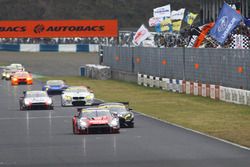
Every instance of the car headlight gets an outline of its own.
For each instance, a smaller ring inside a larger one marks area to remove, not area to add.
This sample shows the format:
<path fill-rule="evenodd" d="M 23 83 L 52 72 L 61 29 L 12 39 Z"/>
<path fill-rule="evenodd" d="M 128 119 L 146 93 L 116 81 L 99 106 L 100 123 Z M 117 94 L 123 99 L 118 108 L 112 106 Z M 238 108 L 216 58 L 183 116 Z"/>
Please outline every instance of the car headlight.
<path fill-rule="evenodd" d="M 119 120 L 117 119 L 113 119 L 110 124 L 113 128 L 113 126 L 118 126 L 119 122 Z"/>
<path fill-rule="evenodd" d="M 50 98 L 46 100 L 46 104 L 49 105 L 53 104 L 52 103 L 52 98 L 51 100 Z"/>
<path fill-rule="evenodd" d="M 87 96 L 86 95 L 86 99 L 88 99 L 89 100 L 94 98 L 94 96 L 95 95 L 91 94 Z"/>
<path fill-rule="evenodd" d="M 10 76 L 10 74 L 6 74 L 6 77 L 9 78 Z"/>
<path fill-rule="evenodd" d="M 72 97 L 67 95 L 65 95 L 64 98 L 66 100 L 72 100 Z"/>
<path fill-rule="evenodd" d="M 134 117 L 132 113 L 129 113 L 125 115 L 124 118 L 126 120 L 130 120 L 134 118 L 132 117 Z"/>
<path fill-rule="evenodd" d="M 80 120 L 80 126 L 85 127 L 87 127 L 87 124 L 85 120 L 81 119 Z"/>
<path fill-rule="evenodd" d="M 2 73 L 2 76 L 6 76 L 6 73 Z"/>
<path fill-rule="evenodd" d="M 26 106 L 31 105 L 31 101 L 27 99 L 26 100 L 25 98 L 24 103 Z"/>

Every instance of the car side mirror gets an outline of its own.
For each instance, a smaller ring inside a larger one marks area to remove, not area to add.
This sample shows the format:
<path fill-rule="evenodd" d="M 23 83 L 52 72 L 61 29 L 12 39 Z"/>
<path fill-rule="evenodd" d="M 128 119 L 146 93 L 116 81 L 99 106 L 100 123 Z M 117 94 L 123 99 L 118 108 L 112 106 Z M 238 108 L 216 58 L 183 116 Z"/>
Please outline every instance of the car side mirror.
<path fill-rule="evenodd" d="M 130 111 L 134 110 L 132 108 L 128 108 L 129 112 Z"/>

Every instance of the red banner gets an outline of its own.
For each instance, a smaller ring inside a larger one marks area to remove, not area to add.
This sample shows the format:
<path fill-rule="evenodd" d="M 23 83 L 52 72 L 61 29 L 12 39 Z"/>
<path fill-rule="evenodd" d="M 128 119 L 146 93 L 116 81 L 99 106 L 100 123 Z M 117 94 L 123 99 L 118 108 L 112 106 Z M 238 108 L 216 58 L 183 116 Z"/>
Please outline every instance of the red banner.
<path fill-rule="evenodd" d="M 36 21 L 0 21 L 0 38 L 26 38 L 55 37 L 118 37 L 118 20 L 51 20 L 47 21 L 41 20 Z"/>

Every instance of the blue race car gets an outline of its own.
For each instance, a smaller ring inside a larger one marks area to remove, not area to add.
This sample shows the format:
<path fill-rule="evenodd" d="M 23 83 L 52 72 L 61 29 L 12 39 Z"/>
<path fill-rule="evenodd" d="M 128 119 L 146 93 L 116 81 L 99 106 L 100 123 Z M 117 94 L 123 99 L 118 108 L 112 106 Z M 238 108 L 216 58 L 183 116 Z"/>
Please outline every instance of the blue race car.
<path fill-rule="evenodd" d="M 51 95 L 52 94 L 62 94 L 63 91 L 68 88 L 68 85 L 65 84 L 63 80 L 48 80 L 44 86 L 42 88 L 43 91 L 47 91 L 47 93 Z"/>

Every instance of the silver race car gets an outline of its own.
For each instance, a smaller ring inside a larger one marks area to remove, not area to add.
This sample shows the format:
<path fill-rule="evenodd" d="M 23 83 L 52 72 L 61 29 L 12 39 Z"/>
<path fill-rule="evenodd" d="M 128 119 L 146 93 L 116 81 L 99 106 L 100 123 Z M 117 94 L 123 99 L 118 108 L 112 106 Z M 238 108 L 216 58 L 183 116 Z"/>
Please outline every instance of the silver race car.
<path fill-rule="evenodd" d="M 19 102 L 20 106 L 20 110 L 24 110 L 39 109 L 48 109 L 53 110 L 53 103 L 52 99 L 48 96 L 47 92 L 43 91 L 38 91 L 35 90 L 31 91 L 25 91 L 23 96 L 21 98 L 20 96 Z"/>
<path fill-rule="evenodd" d="M 88 87 L 82 86 L 73 86 L 69 87 L 65 90 L 62 92 L 61 99 L 61 105 L 64 106 L 77 106 L 92 105 L 94 102 L 94 93 L 87 88 Z"/>

